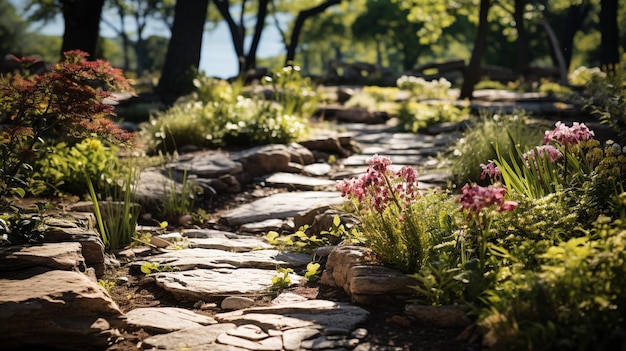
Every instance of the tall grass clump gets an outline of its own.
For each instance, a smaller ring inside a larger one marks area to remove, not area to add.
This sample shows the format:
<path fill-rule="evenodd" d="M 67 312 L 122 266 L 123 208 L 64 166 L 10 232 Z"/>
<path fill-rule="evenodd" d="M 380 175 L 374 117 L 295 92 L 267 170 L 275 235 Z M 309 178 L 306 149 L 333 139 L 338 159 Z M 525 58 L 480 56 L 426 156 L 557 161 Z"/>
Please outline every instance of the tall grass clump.
<path fill-rule="evenodd" d="M 491 160 L 496 159 L 497 155 L 495 146 L 497 145 L 502 155 L 509 155 L 509 151 L 518 146 L 522 148 L 541 144 L 542 134 L 540 129 L 530 124 L 527 117 L 522 114 L 501 115 L 497 114 L 482 114 L 479 120 L 468 128 L 462 137 L 444 153 L 439 157 L 449 163 L 450 170 L 453 175 L 454 184 L 462 184 L 466 182 L 477 182 L 481 184 L 487 184 L 485 178 L 481 179 L 482 169 L 479 165 L 486 164 Z"/>

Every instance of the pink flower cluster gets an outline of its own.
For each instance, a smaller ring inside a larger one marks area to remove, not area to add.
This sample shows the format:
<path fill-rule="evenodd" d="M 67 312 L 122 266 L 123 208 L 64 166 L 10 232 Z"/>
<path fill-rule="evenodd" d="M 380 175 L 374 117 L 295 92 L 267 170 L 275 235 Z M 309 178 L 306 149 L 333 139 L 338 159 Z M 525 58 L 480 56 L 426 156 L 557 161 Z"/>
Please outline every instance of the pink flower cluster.
<path fill-rule="evenodd" d="M 559 159 L 563 157 L 563 153 L 553 146 L 549 145 L 542 145 L 530 150 L 522 155 L 524 159 L 527 167 L 530 167 L 530 163 L 529 159 L 532 159 L 535 168 L 539 168 L 537 161 L 537 153 L 539 159 L 542 160 L 547 157 L 550 162 L 554 162 Z"/>
<path fill-rule="evenodd" d="M 462 193 L 459 199 L 463 210 L 468 211 L 470 215 L 479 213 L 484 208 L 491 205 L 498 205 L 498 211 L 507 211 L 509 212 L 515 209 L 518 205 L 518 203 L 513 201 L 504 201 L 504 196 L 506 192 L 505 188 L 492 186 L 484 187 L 475 184 L 471 186 L 467 183 L 462 189 Z"/>
<path fill-rule="evenodd" d="M 341 190 L 343 197 L 347 197 L 369 208 L 373 208 L 380 213 L 392 203 L 404 208 L 413 201 L 420 195 L 418 188 L 417 175 L 414 169 L 410 167 L 402 167 L 399 171 L 394 171 L 389 168 L 391 161 L 389 158 L 376 155 L 366 161 L 370 166 L 364 174 L 357 178 L 345 179 L 337 183 L 337 188 Z"/>
<path fill-rule="evenodd" d="M 545 131 L 544 142 L 546 144 L 553 140 L 566 147 L 580 143 L 581 141 L 585 141 L 590 139 L 594 136 L 594 132 L 589 130 L 587 126 L 583 123 L 574 122 L 571 128 L 559 121 L 555 125 L 555 129 L 551 131 Z"/>
<path fill-rule="evenodd" d="M 487 164 L 480 164 L 482 171 L 481 176 L 480 174 L 480 179 L 484 179 L 488 177 L 491 179 L 495 179 L 501 176 L 501 172 L 499 169 L 495 164 L 493 160 L 489 160 Z"/>

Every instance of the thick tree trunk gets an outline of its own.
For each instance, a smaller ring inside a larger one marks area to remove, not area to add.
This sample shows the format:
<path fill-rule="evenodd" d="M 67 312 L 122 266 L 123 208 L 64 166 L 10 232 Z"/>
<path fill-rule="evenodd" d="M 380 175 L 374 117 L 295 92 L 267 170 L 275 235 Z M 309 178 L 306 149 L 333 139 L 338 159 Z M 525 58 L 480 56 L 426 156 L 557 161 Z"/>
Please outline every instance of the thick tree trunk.
<path fill-rule="evenodd" d="M 479 17 L 479 23 L 475 43 L 470 60 L 469 64 L 465 69 L 463 82 L 460 93 L 460 99 L 472 98 L 474 87 L 476 83 L 480 80 L 481 68 L 481 61 L 487 45 L 488 27 L 488 14 L 491 4 L 490 0 L 480 0 Z"/>
<path fill-rule="evenodd" d="M 295 60 L 296 50 L 298 46 L 299 42 L 299 38 L 303 27 L 305 22 L 308 18 L 316 15 L 324 11 L 331 6 L 341 3 L 341 0 L 329 0 L 315 7 L 304 10 L 299 12 L 295 22 L 294 27 L 292 31 L 289 44 L 287 46 L 287 52 L 285 62 L 285 66 L 292 65 Z"/>
<path fill-rule="evenodd" d="M 84 51 L 90 55 L 89 60 L 96 60 L 96 56 L 99 36 L 99 29 L 100 21 L 104 0 L 61 0 L 65 28 L 63 36 L 63 41 L 61 53 L 76 49 Z"/>
<path fill-rule="evenodd" d="M 526 4 L 526 0 L 515 0 L 514 5 L 515 9 L 513 14 L 515 22 L 515 26 L 517 31 L 517 55 L 518 53 L 516 70 L 518 76 L 522 76 L 528 68 L 529 62 L 529 44 L 528 33 L 524 24 L 524 8 Z"/>
<path fill-rule="evenodd" d="M 618 0 L 601 0 L 600 22 L 601 40 L 601 66 L 604 71 L 610 72 L 614 72 L 618 69 L 619 63 L 619 32 L 617 22 L 618 4 Z"/>
<path fill-rule="evenodd" d="M 170 98 L 174 99 L 192 91 L 194 75 L 199 67 L 202 39 L 208 6 L 209 0 L 180 0 L 176 2 L 175 13 L 172 35 L 168 45 L 168 49 L 161 77 L 156 92 Z"/>
<path fill-rule="evenodd" d="M 562 33 L 561 42 L 562 53 L 565 61 L 566 68 L 569 72 L 569 67 L 571 63 L 571 59 L 573 54 L 573 45 L 575 34 L 580 28 L 590 10 L 591 6 L 587 4 L 588 5 L 578 5 L 570 6 L 567 11 L 564 29 Z"/>

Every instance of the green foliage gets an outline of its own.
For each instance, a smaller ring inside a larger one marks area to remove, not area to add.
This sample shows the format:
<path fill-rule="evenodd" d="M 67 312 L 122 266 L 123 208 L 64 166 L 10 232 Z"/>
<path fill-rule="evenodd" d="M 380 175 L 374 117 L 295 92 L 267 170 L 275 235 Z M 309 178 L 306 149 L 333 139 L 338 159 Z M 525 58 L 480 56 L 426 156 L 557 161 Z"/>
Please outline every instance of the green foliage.
<path fill-rule="evenodd" d="M 177 267 L 166 265 L 162 265 L 158 263 L 154 262 L 146 262 L 141 265 L 140 269 L 142 273 L 146 274 L 146 275 L 154 273 L 167 272 L 176 272 L 181 270 Z"/>
<path fill-rule="evenodd" d="M 187 174 L 184 170 L 180 186 L 174 181 L 172 173 L 170 171 L 171 187 L 168 189 L 163 189 L 166 195 L 165 197 L 158 207 L 156 215 L 165 219 L 174 219 L 179 216 L 192 214 L 195 203 L 197 197 L 202 194 L 202 189 L 188 180 Z"/>
<path fill-rule="evenodd" d="M 421 77 L 411 76 L 401 76 L 397 81 L 397 86 L 401 89 L 410 91 L 413 97 L 421 99 L 450 99 L 449 90 L 452 85 L 449 81 L 444 78 L 441 78 L 437 80 L 428 81 Z"/>
<path fill-rule="evenodd" d="M 117 156 L 118 148 L 112 145 L 108 146 L 95 138 L 87 138 L 78 143 L 71 146 L 64 141 L 44 148 L 42 157 L 35 162 L 33 178 L 29 188 L 30 192 L 36 195 L 43 194 L 51 194 L 55 195 L 68 194 L 81 196 L 89 192 L 85 176 L 91 180 L 97 192 L 101 192 L 110 184 L 121 177 L 126 170 L 122 167 Z"/>
<path fill-rule="evenodd" d="M 99 279 L 97 283 L 99 283 L 97 284 L 106 290 L 106 291 L 111 292 L 112 289 L 116 286 L 116 282 L 111 280 Z"/>
<path fill-rule="evenodd" d="M 545 81 L 547 82 L 543 82 L 539 85 L 538 90 L 540 93 L 544 93 L 554 95 L 566 96 L 570 94 L 571 93 L 571 89 L 567 87 L 561 85 L 557 83 L 553 82 Z"/>
<path fill-rule="evenodd" d="M 519 270 L 507 278 L 500 289 L 488 291 L 484 300 L 489 307 L 480 316 L 479 325 L 489 330 L 490 342 L 495 345 L 516 345 L 520 348 L 534 348 L 563 350 L 574 349 L 613 349 L 624 342 L 624 322 L 626 315 L 623 304 L 626 288 L 623 279 L 626 255 L 626 231 L 624 218 L 613 221 L 606 217 L 600 217 L 591 231 L 552 246 L 539 255 L 540 267 L 537 271 Z"/>
<path fill-rule="evenodd" d="M 329 239 L 323 236 L 313 235 L 309 235 L 305 233 L 310 227 L 306 225 L 301 227 L 294 233 L 285 235 L 281 235 L 275 231 L 269 231 L 263 238 L 270 244 L 275 246 L 280 250 L 286 250 L 300 252 L 308 252 L 317 247 L 326 246 L 330 245 Z"/>
<path fill-rule="evenodd" d="M 129 171 L 125 180 L 120 184 L 114 184 L 106 186 L 104 190 L 105 195 L 105 199 L 99 199 L 97 194 L 88 175 L 85 175 L 90 195 L 94 208 L 94 213 L 100 230 L 100 234 L 107 249 L 114 250 L 130 245 L 136 239 L 136 226 L 138 217 L 141 209 L 140 205 L 134 202 L 134 189 L 136 189 L 136 183 L 137 177 L 133 171 Z"/>
<path fill-rule="evenodd" d="M 515 140 L 515 144 L 521 148 L 530 147 L 541 144 L 542 134 L 539 129 L 527 123 L 528 117 L 519 114 L 505 115 L 494 114 L 493 116 L 483 115 L 480 120 L 466 130 L 463 136 L 440 158 L 449 161 L 455 184 L 462 184 L 466 182 L 474 182 L 481 183 L 481 172 L 480 164 L 487 164 L 489 160 L 493 160 L 498 157 L 494 146 L 498 144 L 498 151 L 506 158 L 515 147 L 510 140 Z"/>
<path fill-rule="evenodd" d="M 256 96 L 246 97 L 240 93 L 241 87 L 236 83 L 231 85 L 223 81 L 202 77 L 197 78 L 195 82 L 197 91 L 193 96 L 176 104 L 168 110 L 153 116 L 148 124 L 143 125 L 141 134 L 148 153 L 165 152 L 173 152 L 185 145 L 193 145 L 201 147 L 241 146 L 260 145 L 274 143 L 285 143 L 299 139 L 307 134 L 306 114 L 315 104 L 315 95 L 307 93 L 307 86 L 302 86 L 297 94 L 294 83 L 305 84 L 300 80 L 284 78 L 285 74 L 277 77 L 274 94 L 275 101 L 265 100 Z M 289 78 L 295 74 L 287 74 Z"/>
<path fill-rule="evenodd" d="M 595 116 L 604 124 L 606 124 L 617 132 L 621 143 L 626 143 L 626 76 L 619 70 L 614 74 L 607 76 L 592 70 L 593 73 L 588 73 L 589 77 L 585 76 L 583 80 L 588 79 L 585 88 L 583 99 L 585 109 Z"/>
<path fill-rule="evenodd" d="M 397 113 L 397 117 L 399 122 L 398 126 L 404 131 L 417 133 L 431 125 L 444 122 L 458 122 L 467 118 L 470 115 L 467 109 L 457 107 L 449 103 L 435 103 L 427 104 L 409 100 L 402 103 L 400 108 Z"/>
<path fill-rule="evenodd" d="M 101 81 L 103 85 L 124 90 L 132 90 L 119 70 L 113 69 L 104 61 L 87 61 L 86 54 L 78 51 L 66 52 L 63 60 L 53 67 L 52 70 L 41 75 L 25 78 L 19 75 L 0 76 L 0 124 L 4 124 L 0 132 L 0 161 L 3 166 L 0 170 L 0 197 L 3 203 L 0 208 L 6 207 L 6 203 L 12 195 L 24 195 L 32 175 L 33 163 L 41 154 L 46 139 L 69 135 L 76 138 L 82 138 L 94 136 L 118 143 L 128 143 L 131 136 L 118 128 L 107 117 L 113 113 L 113 106 L 102 102 L 110 94 L 92 84 L 96 80 Z M 24 60 L 27 65 L 34 61 Z"/>
<path fill-rule="evenodd" d="M 318 280 L 321 273 L 320 269 L 321 267 L 320 263 L 316 262 L 311 262 L 307 264 L 306 271 L 304 277 L 309 281 L 314 281 Z"/>
<path fill-rule="evenodd" d="M 0 217 L 0 246 L 28 244 L 36 243 L 44 237 L 44 217 L 47 211 L 53 206 L 45 202 L 38 202 L 36 205 L 37 209 L 36 213 L 30 213 L 26 214 L 22 209 L 12 206 L 9 208 L 13 211 Z"/>
<path fill-rule="evenodd" d="M 294 115 L 304 117 L 310 116 L 315 112 L 318 107 L 319 99 L 315 87 L 309 78 L 305 78 L 300 74 L 301 68 L 298 66 L 287 66 L 280 69 L 274 70 L 270 76 L 266 76 L 262 79 L 263 85 L 272 87 L 272 100 L 276 102 L 283 107 L 283 110 L 286 115 Z"/>
<path fill-rule="evenodd" d="M 292 268 L 283 268 L 279 266 L 276 269 L 277 274 L 272 279 L 272 289 L 277 290 L 287 288 L 291 286 L 292 282 L 290 274 L 294 272 Z"/>

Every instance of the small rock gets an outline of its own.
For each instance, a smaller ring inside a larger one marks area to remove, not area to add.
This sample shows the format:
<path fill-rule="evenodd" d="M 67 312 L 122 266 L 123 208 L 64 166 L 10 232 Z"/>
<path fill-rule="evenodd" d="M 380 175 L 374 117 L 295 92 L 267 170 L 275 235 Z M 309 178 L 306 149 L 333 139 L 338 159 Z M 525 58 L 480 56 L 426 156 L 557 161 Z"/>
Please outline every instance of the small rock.
<path fill-rule="evenodd" d="M 227 311 L 238 310 L 254 306 L 255 301 L 250 298 L 234 296 L 229 296 L 231 297 L 227 297 L 222 301 L 221 306 L 222 309 Z"/>

